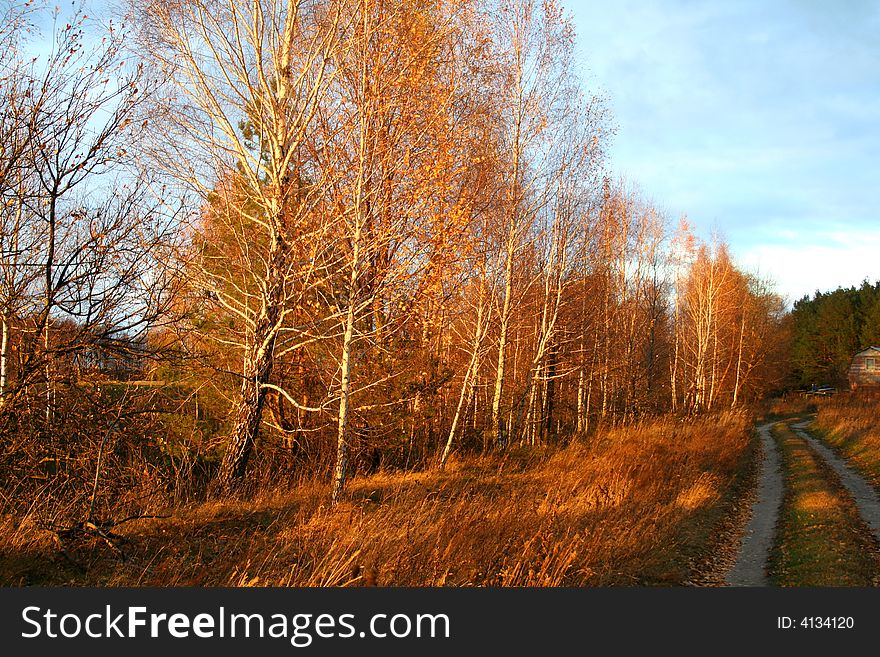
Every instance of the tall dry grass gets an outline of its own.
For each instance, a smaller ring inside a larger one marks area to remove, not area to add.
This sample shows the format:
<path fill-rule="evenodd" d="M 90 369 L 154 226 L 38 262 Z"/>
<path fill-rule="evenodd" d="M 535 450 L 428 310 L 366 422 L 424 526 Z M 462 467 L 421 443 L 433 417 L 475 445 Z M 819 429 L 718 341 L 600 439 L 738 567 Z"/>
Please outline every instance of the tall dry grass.
<path fill-rule="evenodd" d="M 768 567 L 771 583 L 782 586 L 871 586 L 877 584 L 877 574 L 880 570 L 880 560 L 872 533 L 861 520 L 854 502 L 829 465 L 784 423 L 777 423 L 773 430 L 781 455 L 785 480 L 785 497 L 777 528 L 777 537 Z"/>
<path fill-rule="evenodd" d="M 444 472 L 384 473 L 353 480 L 347 499 L 335 507 L 328 506 L 326 485 L 314 482 L 266 493 L 249 501 L 216 501 L 177 509 L 170 518 L 135 521 L 118 530 L 133 542 L 124 547 L 128 557 L 123 563 L 98 544 L 68 548 L 69 557 L 59 557 L 52 538 L 21 525 L 1 529 L 0 555 L 14 556 L 17 570 L 0 565 L 0 576 L 7 584 L 58 583 L 113 585 L 334 586 L 362 585 L 441 586 L 680 585 L 700 576 L 708 554 L 716 550 L 719 530 L 743 489 L 743 472 L 751 457 L 750 423 L 745 416 L 732 414 L 688 422 L 670 419 L 613 430 L 561 448 L 515 450 L 501 457 L 453 459 Z"/>
<path fill-rule="evenodd" d="M 790 391 L 780 396 L 768 398 L 756 405 L 756 411 L 761 422 L 779 420 L 796 416 L 806 416 L 817 411 L 817 400 L 824 399 L 819 397 L 809 397 L 798 391 Z"/>
<path fill-rule="evenodd" d="M 842 393 L 832 398 L 823 400 L 817 404 L 816 428 L 821 431 L 826 441 L 848 460 L 880 491 L 880 391 L 861 391 L 852 393 Z"/>

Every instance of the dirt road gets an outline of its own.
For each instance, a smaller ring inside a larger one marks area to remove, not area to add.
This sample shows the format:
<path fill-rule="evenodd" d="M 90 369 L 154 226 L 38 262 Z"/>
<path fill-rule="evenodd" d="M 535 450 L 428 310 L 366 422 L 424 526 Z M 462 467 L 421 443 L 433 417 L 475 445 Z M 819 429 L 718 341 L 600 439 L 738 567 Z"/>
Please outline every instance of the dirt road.
<path fill-rule="evenodd" d="M 768 582 L 766 573 L 768 558 L 776 537 L 776 527 L 782 502 L 784 490 L 780 459 L 770 428 L 774 423 L 768 423 L 758 427 L 763 455 L 759 475 L 757 495 L 734 564 L 725 576 L 725 584 L 732 586 L 766 586 Z M 861 517 L 880 542 L 880 498 L 874 488 L 843 459 L 820 441 L 804 430 L 810 421 L 789 424 L 793 432 L 807 443 L 811 450 L 829 465 L 853 498 Z"/>
<path fill-rule="evenodd" d="M 804 430 L 810 422 L 803 422 L 790 425 L 793 431 L 801 438 L 806 441 L 808 445 L 830 465 L 853 498 L 861 517 L 870 528 L 876 538 L 880 542 L 880 497 L 871 485 L 832 450 Z"/>
<path fill-rule="evenodd" d="M 775 538 L 776 526 L 783 496 L 783 482 L 778 452 L 770 430 L 773 423 L 768 423 L 758 427 L 763 455 L 762 462 L 758 476 L 758 492 L 740 546 L 735 563 L 725 576 L 725 583 L 731 586 L 767 586 L 766 564 Z"/>

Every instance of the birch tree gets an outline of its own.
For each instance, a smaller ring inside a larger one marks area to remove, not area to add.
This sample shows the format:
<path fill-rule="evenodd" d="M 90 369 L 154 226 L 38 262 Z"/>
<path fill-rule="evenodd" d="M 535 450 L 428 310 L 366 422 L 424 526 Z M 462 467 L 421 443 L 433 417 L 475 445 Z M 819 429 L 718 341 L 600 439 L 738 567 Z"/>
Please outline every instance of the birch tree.
<path fill-rule="evenodd" d="M 516 258 L 523 248 L 537 213 L 547 204 L 549 187 L 545 186 L 549 163 L 548 140 L 553 128 L 554 114 L 565 100 L 569 79 L 568 63 L 573 39 L 572 27 L 554 2 L 538 3 L 532 0 L 503 0 L 494 8 L 497 55 L 503 73 L 499 105 L 500 147 L 506 165 L 503 174 L 503 220 L 500 239 L 503 259 L 498 316 L 499 328 L 496 369 L 491 413 L 494 442 L 499 445 L 505 444 L 510 426 L 505 430 L 502 414 L 510 327 L 516 291 L 514 277 Z"/>
<path fill-rule="evenodd" d="M 326 152 L 330 166 L 339 171 L 339 184 L 332 189 L 334 204 L 341 209 L 344 260 L 334 295 L 339 300 L 341 343 L 338 354 L 337 446 L 332 491 L 333 501 L 339 500 L 348 477 L 354 412 L 362 414 L 377 404 L 357 404 L 354 397 L 369 389 L 375 398 L 386 381 L 402 374 L 396 367 L 359 372 L 355 362 L 366 363 L 372 356 L 363 350 L 368 344 L 375 359 L 386 351 L 390 339 L 411 325 L 415 302 L 433 284 L 449 255 L 442 246 L 454 248 L 455 239 L 470 216 L 471 193 L 463 191 L 468 174 L 463 173 L 460 146 L 470 142 L 453 131 L 461 123 L 455 107 L 460 97 L 456 48 L 467 4 L 440 2 L 393 3 L 377 0 L 362 0 L 351 4 L 350 14 L 356 18 L 346 39 L 346 56 L 339 64 L 338 106 L 331 105 L 333 115 L 342 119 L 338 132 Z M 387 400 L 390 407 L 406 400 Z"/>
<path fill-rule="evenodd" d="M 316 113 L 334 76 L 341 35 L 350 21 L 340 2 L 300 2 L 296 0 L 198 0 L 180 3 L 146 2 L 138 4 L 142 41 L 158 74 L 165 82 L 163 103 L 153 109 L 162 122 L 152 161 L 205 207 L 218 193 L 220 212 L 238 235 L 232 259 L 246 264 L 247 275 L 242 277 L 224 267 L 216 267 L 217 254 L 189 256 L 196 286 L 242 326 L 231 345 L 240 352 L 239 391 L 234 404 L 233 421 L 219 476 L 227 489 L 242 478 L 261 424 L 267 391 L 279 388 L 269 381 L 280 353 L 292 353 L 315 340 L 314 326 L 290 321 L 312 291 L 328 277 L 334 266 L 331 255 L 319 251 L 332 228 L 334 215 L 325 211 L 326 171 L 310 166 L 306 150 L 315 129 Z M 300 404 L 291 392 L 282 390 L 289 402 L 310 411 L 321 409 Z"/>

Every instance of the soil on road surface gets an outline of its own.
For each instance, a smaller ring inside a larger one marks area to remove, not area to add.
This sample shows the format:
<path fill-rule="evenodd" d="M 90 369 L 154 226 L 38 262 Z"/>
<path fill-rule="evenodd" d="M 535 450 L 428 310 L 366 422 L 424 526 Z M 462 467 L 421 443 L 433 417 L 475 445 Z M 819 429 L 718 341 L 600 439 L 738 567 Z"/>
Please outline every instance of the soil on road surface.
<path fill-rule="evenodd" d="M 791 425 L 792 430 L 809 445 L 811 449 L 827 462 L 835 472 L 852 497 L 862 518 L 870 528 L 876 538 L 880 542 L 880 498 L 874 488 L 843 459 L 828 447 L 805 431 L 805 427 L 809 425 L 809 421 Z"/>
<path fill-rule="evenodd" d="M 740 546 L 735 563 L 725 576 L 725 583 L 731 586 L 766 586 L 768 582 L 766 570 L 769 554 L 775 539 L 776 527 L 783 496 L 783 480 L 780 464 L 780 458 L 769 428 L 775 423 L 771 422 L 758 427 L 763 456 L 758 477 L 758 486 L 757 495 Z"/>
<path fill-rule="evenodd" d="M 781 460 L 770 429 L 775 421 L 758 427 L 763 455 L 758 476 L 757 494 L 751 510 L 751 515 L 745 529 L 734 564 L 726 574 L 724 580 L 729 586 L 768 586 L 767 569 L 768 558 L 776 537 L 776 529 L 784 493 L 783 474 L 781 470 Z M 880 542 L 880 496 L 867 480 L 850 467 L 847 462 L 826 445 L 805 431 L 810 421 L 789 425 L 794 433 L 806 442 L 810 449 L 830 466 L 853 498 L 860 515 L 876 538 Z"/>

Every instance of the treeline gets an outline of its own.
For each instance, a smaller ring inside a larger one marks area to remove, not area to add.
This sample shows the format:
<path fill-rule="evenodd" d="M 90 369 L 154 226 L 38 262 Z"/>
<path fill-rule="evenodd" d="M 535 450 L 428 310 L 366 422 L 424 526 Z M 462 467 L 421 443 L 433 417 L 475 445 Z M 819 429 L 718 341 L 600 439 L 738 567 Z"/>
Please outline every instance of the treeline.
<path fill-rule="evenodd" d="M 826 384 L 847 386 L 847 371 L 855 354 L 868 347 L 880 345 L 880 282 L 872 284 L 866 280 L 860 287 L 840 288 L 830 292 L 816 292 L 812 298 L 806 296 L 795 303 L 792 312 L 792 368 L 795 381 L 798 385 L 805 386 Z"/>
<path fill-rule="evenodd" d="M 219 461 L 215 479 L 227 490 L 245 480 L 253 453 L 283 454 L 288 464 L 330 478 L 335 500 L 356 468 L 443 466 L 455 450 L 486 451 L 540 444 L 665 412 L 696 413 L 741 404 L 781 385 L 786 355 L 784 305 L 766 284 L 736 266 L 723 242 L 700 243 L 684 219 L 672 227 L 665 214 L 605 169 L 604 152 L 613 131 L 602 99 L 587 92 L 574 71 L 574 30 L 557 4 L 524 0 L 314 0 L 309 2 L 201 0 L 170 3 L 136 0 L 127 30 L 111 29 L 100 42 L 85 35 L 93 26 L 80 14 L 57 32 L 56 50 L 40 64 L 24 55 L 23 28 L 3 32 L 10 63 L 3 68 L 2 154 L 3 330 L 0 400 L 7 467 L 24 468 L 61 453 L 87 491 L 88 473 L 108 458 L 132 477 Z M 26 7 L 9 14 L 22 27 L 33 17 Z"/>

